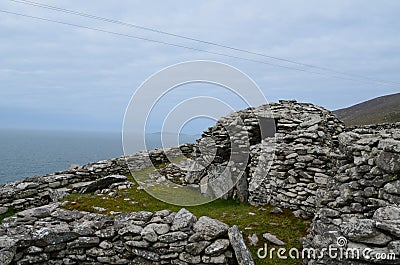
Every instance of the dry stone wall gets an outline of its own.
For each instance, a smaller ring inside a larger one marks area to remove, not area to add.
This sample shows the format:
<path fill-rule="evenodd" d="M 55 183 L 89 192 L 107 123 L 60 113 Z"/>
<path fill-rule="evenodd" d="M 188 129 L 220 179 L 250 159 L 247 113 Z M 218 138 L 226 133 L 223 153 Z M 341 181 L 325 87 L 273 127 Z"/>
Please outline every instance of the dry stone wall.
<path fill-rule="evenodd" d="M 150 167 L 150 166 L 168 162 L 168 159 L 164 152 L 168 152 L 168 157 L 177 157 L 182 155 L 190 155 L 193 151 L 193 146 L 189 144 L 176 148 L 169 148 L 165 150 L 158 149 L 149 151 L 142 151 L 126 157 L 122 157 L 91 163 L 81 166 L 73 166 L 68 170 L 47 175 L 28 178 L 23 180 L 6 184 L 0 185 L 0 206 L 7 208 L 13 208 L 17 211 L 39 206 L 58 201 L 72 192 L 78 192 L 99 178 L 111 175 L 126 175 L 130 173 L 130 170 L 135 171 Z M 127 182 L 126 185 L 131 185 Z"/>
<path fill-rule="evenodd" d="M 338 136 L 339 146 L 336 163 L 337 170 L 335 175 L 328 179 L 326 187 L 318 190 L 317 211 L 308 235 L 303 241 L 304 246 L 319 249 L 336 244 L 337 238 L 344 237 L 348 240 L 346 248 L 371 249 L 370 257 L 382 253 L 387 254 L 392 253 L 396 255 L 397 261 L 371 259 L 367 260 L 362 258 L 345 260 L 341 264 L 400 264 L 400 210 L 399 206 L 400 200 L 400 123 L 394 124 L 365 126 L 356 128 L 350 128 Z M 309 264 L 337 264 L 339 260 L 326 257 L 312 260 Z"/>
<path fill-rule="evenodd" d="M 254 264 L 251 255 L 245 246 L 241 235 L 237 227 L 231 227 L 217 220 L 204 216 L 198 218 L 184 208 L 177 213 L 166 210 L 159 211 L 154 213 L 146 211 L 120 214 L 114 217 L 110 217 L 99 214 L 61 209 L 59 203 L 55 203 L 44 206 L 23 211 L 5 220 L 0 228 L 0 264 L 126 264 L 136 264 L 140 265 L 157 264 L 238 264 L 237 260 L 246 260 L 246 264 Z"/>

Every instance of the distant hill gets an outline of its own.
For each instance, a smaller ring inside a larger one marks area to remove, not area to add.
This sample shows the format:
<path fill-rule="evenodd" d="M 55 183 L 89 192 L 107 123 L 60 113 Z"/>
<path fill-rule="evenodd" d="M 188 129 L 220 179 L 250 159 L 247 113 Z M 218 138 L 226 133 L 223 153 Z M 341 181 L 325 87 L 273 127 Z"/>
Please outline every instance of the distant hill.
<path fill-rule="evenodd" d="M 375 98 L 355 105 L 347 108 L 336 110 L 334 112 L 347 126 L 358 125 L 363 125 L 385 123 L 400 122 L 400 93 L 388 95 Z"/>

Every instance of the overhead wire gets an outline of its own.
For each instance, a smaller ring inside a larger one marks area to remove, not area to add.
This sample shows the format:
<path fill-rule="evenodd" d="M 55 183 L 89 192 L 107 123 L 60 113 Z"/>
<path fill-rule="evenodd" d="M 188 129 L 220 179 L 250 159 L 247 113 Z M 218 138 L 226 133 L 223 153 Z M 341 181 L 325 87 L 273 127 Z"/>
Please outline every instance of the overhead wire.
<path fill-rule="evenodd" d="M 334 73 L 336 75 L 329 74 L 322 72 L 311 71 L 310 69 L 306 69 L 284 65 L 238 56 L 226 54 L 227 53 L 216 52 L 184 45 L 164 41 L 142 37 L 134 35 L 116 32 L 77 24 L 50 19 L 19 13 L 4 10 L 0 10 L 0 12 L 50 22 L 76 27 L 97 31 L 110 34 L 133 38 L 146 41 L 181 48 L 187 49 L 230 58 L 248 61 L 256 63 L 260 63 L 276 67 L 299 71 L 347 80 L 379 83 L 386 84 L 400 84 L 400 83 L 352 74 L 314 65 L 308 64 L 255 52 L 250 51 L 212 42 L 189 37 L 143 26 L 97 16 L 85 13 L 57 7 L 26 0 L 8 0 L 10 1 L 23 4 L 39 7 L 65 13 L 103 21 L 106 22 L 136 28 L 170 36 L 188 40 L 240 52 L 268 58 L 294 64 L 305 67 L 312 68 L 315 70 L 322 70 L 322 71 Z M 341 74 L 345 76 L 337 76 Z"/>

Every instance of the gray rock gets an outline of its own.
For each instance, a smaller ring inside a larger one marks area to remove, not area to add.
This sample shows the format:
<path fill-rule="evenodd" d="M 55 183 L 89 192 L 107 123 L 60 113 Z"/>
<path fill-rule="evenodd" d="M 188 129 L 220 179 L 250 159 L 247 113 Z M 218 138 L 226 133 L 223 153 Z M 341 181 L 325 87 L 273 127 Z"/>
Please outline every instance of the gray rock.
<path fill-rule="evenodd" d="M 201 261 L 201 257 L 198 255 L 195 256 L 188 253 L 182 252 L 184 253 L 180 253 L 179 258 L 181 260 L 188 263 L 193 264 L 199 264 Z"/>
<path fill-rule="evenodd" d="M 33 232 L 33 239 L 36 245 L 42 247 L 52 244 L 59 244 L 65 242 L 71 241 L 75 239 L 79 236 L 79 234 L 75 232 L 69 231 L 70 230 L 66 227 L 65 229 L 61 230 L 54 229 L 48 228 L 42 228 Z"/>
<path fill-rule="evenodd" d="M 172 232 L 165 234 L 159 236 L 158 238 L 160 242 L 169 243 L 170 243 L 186 239 L 188 238 L 188 235 L 186 233 L 179 231 L 175 231 L 177 232 Z"/>
<path fill-rule="evenodd" d="M 0 236 L 0 249 L 5 248 L 10 248 L 14 246 L 15 246 L 15 245 L 18 241 L 18 239 L 11 238 L 5 235 L 4 236 Z"/>
<path fill-rule="evenodd" d="M 400 241 L 396 240 L 398 241 L 393 241 L 388 244 L 388 248 L 389 250 L 397 255 L 400 255 Z"/>
<path fill-rule="evenodd" d="M 122 175 L 112 175 L 104 177 L 98 179 L 84 188 L 82 189 L 81 193 L 89 193 L 94 192 L 97 190 L 105 189 L 109 187 L 110 185 L 114 183 L 123 182 L 127 181 L 127 177 Z"/>
<path fill-rule="evenodd" d="M 0 206 L 0 215 L 4 214 L 8 212 L 8 208 L 6 207 Z"/>
<path fill-rule="evenodd" d="M 156 242 L 158 238 L 158 237 L 157 233 L 153 230 L 153 227 L 148 225 L 142 230 L 141 234 L 142 238 L 150 242 Z"/>
<path fill-rule="evenodd" d="M 212 256 L 216 256 L 223 253 L 229 247 L 230 243 L 228 239 L 218 239 L 210 245 L 205 249 L 205 254 L 208 255 Z"/>
<path fill-rule="evenodd" d="M 49 187 L 48 192 L 50 197 L 53 202 L 57 202 L 68 196 L 69 194 L 65 188 L 55 189 L 50 189 Z"/>
<path fill-rule="evenodd" d="M 220 221 L 211 218 L 206 216 L 203 216 L 199 218 L 199 219 L 195 224 L 193 228 L 195 232 L 206 236 L 212 239 L 222 236 L 226 234 L 229 228 L 230 227 L 226 224 Z"/>
<path fill-rule="evenodd" d="M 131 250 L 134 255 L 141 257 L 147 260 L 154 261 L 158 261 L 160 260 L 160 256 L 156 253 L 147 250 L 132 248 L 132 250 Z"/>
<path fill-rule="evenodd" d="M 281 240 L 277 238 L 278 237 L 270 233 L 264 233 L 263 236 L 263 238 L 270 242 L 270 243 L 274 244 L 278 246 L 283 246 L 287 244 Z"/>
<path fill-rule="evenodd" d="M 158 223 L 152 223 L 147 226 L 147 227 L 151 227 L 152 231 L 153 230 L 159 235 L 165 234 L 169 232 L 170 230 L 170 226 L 168 224 Z"/>
<path fill-rule="evenodd" d="M 129 234 L 136 235 L 140 235 L 143 229 L 141 226 L 131 224 L 131 225 L 126 226 L 121 228 L 118 232 L 119 235 L 125 235 L 129 233 Z"/>
<path fill-rule="evenodd" d="M 175 217 L 172 224 L 171 231 L 175 231 L 185 229 L 191 229 L 193 225 L 197 220 L 196 216 L 195 216 L 190 212 L 184 208 L 182 208 L 175 216 Z"/>
<path fill-rule="evenodd" d="M 238 228 L 235 224 L 233 227 L 229 228 L 228 233 L 229 240 L 235 253 L 237 261 L 239 265 L 255 265 L 254 261 L 251 254 L 246 245 L 243 239 L 243 237 Z"/>
<path fill-rule="evenodd" d="M 392 182 L 388 183 L 384 186 L 384 190 L 388 193 L 396 195 L 400 195 L 400 180 L 399 180 Z M 400 159 L 398 162 L 400 166 Z"/>
<path fill-rule="evenodd" d="M 387 207 L 382 207 L 376 210 L 373 216 L 374 219 L 377 220 L 400 220 L 400 207 L 392 206 L 385 206 Z"/>
<path fill-rule="evenodd" d="M 6 265 L 11 264 L 14 258 L 15 254 L 15 252 L 14 251 L 4 250 L 0 250 L 0 264 L 2 264 Z"/>
<path fill-rule="evenodd" d="M 258 242 L 259 242 L 259 238 L 258 238 L 257 234 L 254 233 L 254 234 L 248 236 L 248 240 L 250 245 L 253 246 L 257 246 Z"/>
<path fill-rule="evenodd" d="M 274 207 L 273 209 L 268 212 L 271 214 L 278 214 L 283 213 L 283 210 L 279 207 Z"/>
<path fill-rule="evenodd" d="M 400 237 L 400 220 L 389 220 L 387 221 L 378 221 L 376 222 L 376 226 L 380 229 L 384 230 L 397 237 Z"/>
<path fill-rule="evenodd" d="M 97 231 L 96 230 L 95 235 L 101 238 L 110 238 L 114 237 L 115 233 L 115 228 L 111 226 Z"/>
<path fill-rule="evenodd" d="M 383 151 L 377 158 L 376 161 L 377 166 L 381 169 L 388 173 L 390 173 L 395 174 L 400 173 L 400 162 L 399 164 L 400 159 L 400 155 L 399 153 L 395 153 Z"/>
<path fill-rule="evenodd" d="M 188 243 L 190 244 L 186 245 L 185 250 L 189 253 L 193 255 L 199 255 L 205 248 L 211 244 L 211 242 L 207 241 L 197 241 L 199 242 Z"/>
<path fill-rule="evenodd" d="M 342 223 L 340 227 L 341 231 L 346 238 L 356 240 L 365 238 L 373 236 L 377 232 L 375 228 L 375 221 L 370 219 L 358 219 L 354 220 L 353 218 L 353 220 L 345 222 Z"/>
<path fill-rule="evenodd" d="M 125 244 L 132 247 L 141 248 L 146 248 L 150 246 L 150 243 L 148 241 L 142 240 L 140 241 L 126 241 Z"/>
<path fill-rule="evenodd" d="M 206 255 L 202 257 L 202 261 L 205 263 L 210 264 L 226 264 L 227 260 L 227 257 L 225 255 L 213 256 L 206 256 Z"/>
<path fill-rule="evenodd" d="M 86 248 L 93 247 L 99 245 L 100 240 L 99 239 L 98 237 L 80 237 L 74 240 L 75 241 L 70 242 L 67 244 L 68 248 L 72 249 L 73 248 Z"/>

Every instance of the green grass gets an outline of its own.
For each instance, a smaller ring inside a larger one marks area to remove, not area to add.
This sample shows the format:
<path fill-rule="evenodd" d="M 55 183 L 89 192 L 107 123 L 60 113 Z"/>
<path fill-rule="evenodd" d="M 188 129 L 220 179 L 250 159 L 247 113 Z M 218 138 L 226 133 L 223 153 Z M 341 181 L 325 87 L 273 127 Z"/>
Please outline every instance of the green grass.
<path fill-rule="evenodd" d="M 11 216 L 15 214 L 15 211 L 13 207 L 9 207 L 11 208 L 8 208 L 8 212 L 1 215 L 0 216 L 0 225 L 4 219 Z"/>
<path fill-rule="evenodd" d="M 286 250 L 294 247 L 301 249 L 300 237 L 304 236 L 309 225 L 309 221 L 302 220 L 295 217 L 289 210 L 284 210 L 283 214 L 270 214 L 271 206 L 256 207 L 246 203 L 239 203 L 234 200 L 216 200 L 202 205 L 185 207 L 198 217 L 205 215 L 219 220 L 226 223 L 231 226 L 238 225 L 244 236 L 247 244 L 247 236 L 256 233 L 260 240 L 258 246 L 248 246 L 252 253 L 255 260 L 256 264 L 301 264 L 300 260 L 258 259 L 256 254 L 258 249 L 264 245 L 263 233 L 268 232 L 275 234 L 276 236 L 287 243 Z M 93 209 L 93 206 L 101 207 L 106 209 L 102 214 L 110 214 L 110 211 L 119 212 L 149 211 L 154 212 L 159 210 L 168 209 L 174 211 L 179 211 L 182 207 L 169 204 L 161 201 L 153 197 L 143 190 L 138 190 L 136 185 L 130 189 L 120 190 L 116 196 L 100 196 L 92 194 L 72 194 L 65 199 L 68 203 L 65 207 L 71 210 L 75 209 L 92 212 L 98 212 Z M 135 173 L 136 178 L 140 179 L 145 175 L 151 172 L 150 168 Z M 159 188 L 164 194 L 171 193 L 171 189 L 163 189 Z M 173 190 L 173 195 L 179 197 L 181 190 Z M 132 176 L 129 176 L 129 180 L 135 183 Z M 274 247 L 273 245 L 269 244 L 269 248 Z M 188 194 L 184 194 L 186 199 Z"/>

